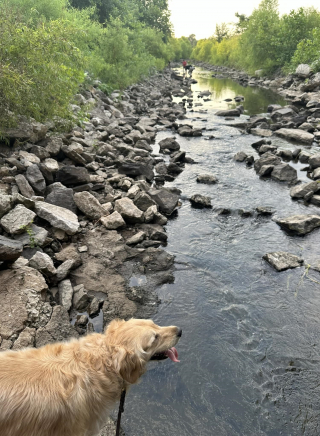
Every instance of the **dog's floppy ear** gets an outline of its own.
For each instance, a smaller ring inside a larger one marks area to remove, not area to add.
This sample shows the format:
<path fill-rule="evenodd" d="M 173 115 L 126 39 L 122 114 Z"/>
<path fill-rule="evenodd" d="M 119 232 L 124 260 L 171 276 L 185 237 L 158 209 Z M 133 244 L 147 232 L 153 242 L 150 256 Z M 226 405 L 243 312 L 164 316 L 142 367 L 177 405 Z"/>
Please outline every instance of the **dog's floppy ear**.
<path fill-rule="evenodd" d="M 129 351 L 122 347 L 116 347 L 115 360 L 115 365 L 117 370 L 122 378 L 129 383 L 132 384 L 136 383 L 141 375 L 145 372 L 143 361 L 133 352 Z"/>

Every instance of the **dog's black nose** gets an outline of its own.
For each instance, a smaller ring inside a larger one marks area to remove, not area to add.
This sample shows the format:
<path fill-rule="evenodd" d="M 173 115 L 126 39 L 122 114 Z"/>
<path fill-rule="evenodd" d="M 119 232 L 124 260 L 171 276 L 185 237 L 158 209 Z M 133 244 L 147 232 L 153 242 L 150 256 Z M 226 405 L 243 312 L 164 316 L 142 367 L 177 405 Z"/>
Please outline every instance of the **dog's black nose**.
<path fill-rule="evenodd" d="M 180 337 L 182 336 L 182 329 L 178 329 L 177 336 Z"/>

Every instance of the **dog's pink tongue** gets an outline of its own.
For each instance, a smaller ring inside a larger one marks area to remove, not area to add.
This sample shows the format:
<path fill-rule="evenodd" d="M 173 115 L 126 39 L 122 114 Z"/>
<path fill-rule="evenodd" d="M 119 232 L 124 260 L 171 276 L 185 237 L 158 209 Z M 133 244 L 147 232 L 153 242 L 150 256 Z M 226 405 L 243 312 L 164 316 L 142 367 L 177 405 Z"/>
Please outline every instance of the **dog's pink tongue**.
<path fill-rule="evenodd" d="M 166 356 L 170 358 L 173 362 L 181 362 L 178 359 L 178 353 L 175 347 L 171 347 L 173 348 L 169 349 L 165 352 Z"/>

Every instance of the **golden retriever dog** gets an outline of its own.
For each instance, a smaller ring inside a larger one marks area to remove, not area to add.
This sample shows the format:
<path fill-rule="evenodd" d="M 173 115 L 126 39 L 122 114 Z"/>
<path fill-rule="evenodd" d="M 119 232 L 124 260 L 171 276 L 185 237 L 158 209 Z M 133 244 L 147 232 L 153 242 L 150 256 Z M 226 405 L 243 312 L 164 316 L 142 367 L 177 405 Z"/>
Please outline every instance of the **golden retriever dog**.
<path fill-rule="evenodd" d="M 96 435 L 121 395 L 122 390 L 137 382 L 140 377 L 146 370 L 146 364 L 152 359 L 160 360 L 169 357 L 172 361 L 177 362 L 178 355 L 175 347 L 183 332 L 176 326 L 161 327 L 148 320 L 132 319 L 128 321 L 114 319 L 107 328 L 104 334 L 93 334 L 69 342 L 50 344 L 37 349 L 26 349 L 19 351 L 10 351 L 0 352 L 0 436 L 91 436 Z"/>

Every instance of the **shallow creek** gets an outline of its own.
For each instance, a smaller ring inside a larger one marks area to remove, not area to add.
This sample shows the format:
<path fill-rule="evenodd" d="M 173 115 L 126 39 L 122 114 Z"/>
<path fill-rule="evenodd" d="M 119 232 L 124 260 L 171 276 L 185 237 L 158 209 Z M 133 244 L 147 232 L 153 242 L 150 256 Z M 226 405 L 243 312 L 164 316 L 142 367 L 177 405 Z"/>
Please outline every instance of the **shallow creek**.
<path fill-rule="evenodd" d="M 235 103 L 222 101 L 240 94 L 244 96 L 245 115 L 265 113 L 268 103 L 286 103 L 270 91 L 253 88 L 244 88 L 228 79 L 212 79 L 208 72 L 200 71 L 194 76 L 198 83 L 192 87 L 196 104 L 198 92 L 207 89 L 213 92 L 210 101 L 190 112 L 182 122 L 207 129 L 202 137 L 192 138 L 176 137 L 182 149 L 197 162 L 193 165 L 187 164 L 185 170 L 170 185 L 182 189 L 182 205 L 176 217 L 168 222 L 168 251 L 176 256 L 175 282 L 164 286 L 158 290 L 162 303 L 153 319 L 160 325 L 177 325 L 183 329 L 183 335 L 177 347 L 181 364 L 165 361 L 152 364 L 139 385 L 132 388 L 126 402 L 123 424 L 127 436 L 180 436 L 189 435 L 242 436 L 319 435 L 320 389 L 320 274 L 310 270 L 304 277 L 305 267 L 278 273 L 261 258 L 266 252 L 285 251 L 302 256 L 307 263 L 320 258 L 320 231 L 315 231 L 305 237 L 289 236 L 269 217 L 258 217 L 254 208 L 261 206 L 273 207 L 280 217 L 303 213 L 319 213 L 319 208 L 290 200 L 289 186 L 270 180 L 260 180 L 253 169 L 233 160 L 234 154 L 241 150 L 257 156 L 251 145 L 258 137 L 243 134 L 222 118 L 214 116 L 215 110 L 235 107 Z M 187 198 L 196 193 L 212 197 L 213 210 L 193 209 Z M 196 184 L 196 176 L 202 173 L 214 174 L 220 181 L 215 185 Z M 274 138 L 272 142 L 284 148 L 295 149 L 294 145 Z M 222 207 L 232 209 L 229 216 L 217 215 L 217 209 Z M 158 133 L 157 141 L 172 135 L 169 130 Z M 252 216 L 245 218 L 238 213 L 240 209 L 253 212 Z M 299 171 L 299 178 L 307 181 L 305 172 Z M 205 140 L 206 135 L 214 135 L 215 139 Z"/>

